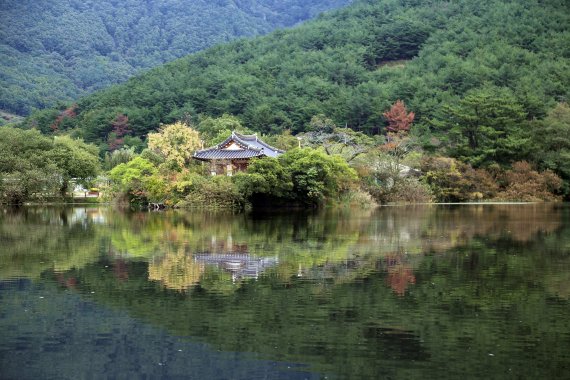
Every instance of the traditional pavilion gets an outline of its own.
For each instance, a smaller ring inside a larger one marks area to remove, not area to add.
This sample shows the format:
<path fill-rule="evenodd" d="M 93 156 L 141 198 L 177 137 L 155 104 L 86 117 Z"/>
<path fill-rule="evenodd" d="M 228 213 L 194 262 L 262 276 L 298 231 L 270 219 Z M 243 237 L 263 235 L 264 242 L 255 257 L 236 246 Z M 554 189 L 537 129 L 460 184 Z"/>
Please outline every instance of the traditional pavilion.
<path fill-rule="evenodd" d="M 221 143 L 215 146 L 194 152 L 193 159 L 210 162 L 210 171 L 212 175 L 224 174 L 231 176 L 234 172 L 245 171 L 251 159 L 258 157 L 276 157 L 285 152 L 269 145 L 258 138 L 257 134 L 251 135 L 243 135 L 233 131 L 230 137 Z"/>

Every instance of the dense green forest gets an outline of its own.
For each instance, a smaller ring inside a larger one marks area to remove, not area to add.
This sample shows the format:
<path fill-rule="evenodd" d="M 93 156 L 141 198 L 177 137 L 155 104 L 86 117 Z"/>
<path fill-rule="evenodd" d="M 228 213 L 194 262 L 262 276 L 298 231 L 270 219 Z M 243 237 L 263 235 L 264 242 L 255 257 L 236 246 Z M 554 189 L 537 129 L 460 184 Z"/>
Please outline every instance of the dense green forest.
<path fill-rule="evenodd" d="M 517 111 L 508 116 L 515 123 L 544 117 L 555 104 L 567 100 L 570 86 L 570 33 L 567 29 L 570 17 L 564 2 L 556 0 L 520 0 L 509 2 L 491 0 L 446 2 L 434 1 L 413 2 L 399 1 L 365 1 L 288 31 L 277 31 L 268 36 L 225 44 L 178 60 L 132 79 L 126 83 L 84 98 L 78 102 L 78 117 L 69 127 L 77 126 L 88 141 L 104 141 L 111 129 L 111 121 L 121 112 L 129 117 L 132 134 L 140 136 L 158 128 L 160 122 L 167 123 L 183 117 L 187 114 L 217 116 L 227 113 L 238 116 L 251 130 L 278 133 L 285 129 L 302 132 L 315 114 L 326 114 L 338 124 L 371 133 L 381 132 L 384 122 L 381 113 L 397 99 L 402 99 L 416 115 L 416 122 L 440 132 L 456 124 L 448 107 L 469 112 L 469 99 L 474 98 L 493 103 L 499 98 Z M 34 115 L 29 123 L 46 132 L 53 119 L 42 122 L 49 112 Z"/>
<path fill-rule="evenodd" d="M 208 118 L 231 114 L 250 130 L 268 134 L 278 134 L 289 129 L 294 134 L 307 131 L 314 117 L 321 114 L 335 126 L 344 126 L 370 135 L 385 134 L 386 118 L 383 113 L 400 98 L 415 115 L 411 133 L 424 151 L 448 155 L 475 167 L 489 167 L 497 164 L 504 168 L 517 161 L 527 160 L 540 169 L 551 169 L 566 180 L 570 179 L 570 145 L 567 101 L 570 89 L 570 13 L 563 0 L 521 0 L 506 2 L 494 0 L 452 1 L 371 0 L 358 2 L 346 8 L 324 15 L 291 30 L 274 32 L 268 36 L 236 41 L 185 57 L 136 77 L 127 82 L 84 98 L 69 108 L 47 110 L 33 114 L 24 124 L 47 133 L 69 132 L 108 149 L 109 136 L 116 132 L 118 123 L 126 141 L 135 137 L 143 138 L 162 123 L 185 120 L 199 123 Z"/>
<path fill-rule="evenodd" d="M 520 0 L 509 2 L 491 0 L 442 2 L 438 1 L 379 0 L 359 2 L 287 31 L 277 31 L 267 36 L 225 44 L 182 58 L 118 85 L 79 100 L 76 104 L 34 113 L 21 126 L 54 135 L 68 134 L 98 145 L 114 183 L 113 192 L 126 194 L 131 202 L 164 202 L 192 207 L 214 199 L 214 204 L 244 204 L 262 196 L 313 204 L 332 201 L 371 203 L 370 195 L 378 202 L 505 200 L 555 200 L 570 194 L 570 108 L 567 103 L 570 84 L 570 15 L 563 1 Z M 261 133 L 270 144 L 288 151 L 299 144 L 308 149 L 293 151 L 276 160 L 251 165 L 249 173 L 229 179 L 203 179 L 206 169 L 192 162 L 191 155 L 171 157 L 165 152 L 192 152 L 204 143 L 212 145 L 226 138 L 231 130 Z M 161 128 L 158 141 L 170 142 L 167 131 L 177 120 L 190 127 L 175 147 L 147 146 L 147 135 Z M 402 178 L 401 164 L 414 168 L 421 178 Z M 340 164 L 342 171 L 330 170 Z"/>
<path fill-rule="evenodd" d="M 126 1 L 106 0 L 87 1 L 77 0 L 24 1 L 5 0 L 0 3 L 0 77 L 3 84 L 0 90 L 0 109 L 23 115 L 35 108 L 52 107 L 62 100 L 68 101 L 115 83 L 121 83 L 136 73 L 205 48 L 237 37 L 264 34 L 278 27 L 286 27 L 315 16 L 320 12 L 347 4 L 349 0 L 237 0 L 233 1 L 133 0 Z"/>

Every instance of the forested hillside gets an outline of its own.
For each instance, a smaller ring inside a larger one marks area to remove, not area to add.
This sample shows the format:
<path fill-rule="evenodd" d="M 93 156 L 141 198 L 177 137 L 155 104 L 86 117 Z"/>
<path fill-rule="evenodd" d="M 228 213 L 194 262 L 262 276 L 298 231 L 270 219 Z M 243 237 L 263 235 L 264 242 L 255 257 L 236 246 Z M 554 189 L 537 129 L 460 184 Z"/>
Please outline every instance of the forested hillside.
<path fill-rule="evenodd" d="M 110 136 L 121 135 L 123 144 L 134 137 L 143 138 L 162 124 L 182 120 L 200 123 L 206 118 L 232 114 L 251 130 L 267 134 L 278 134 L 289 129 L 294 134 L 307 131 L 314 116 L 371 135 L 384 134 L 387 122 L 384 113 L 400 98 L 415 115 L 410 133 L 425 152 L 450 156 L 476 168 L 507 169 L 515 162 L 526 160 L 539 169 L 552 169 L 566 181 L 565 194 L 570 189 L 570 109 L 566 103 L 570 91 L 570 13 L 565 0 L 459 0 L 453 1 L 369 0 L 360 2 L 287 31 L 277 31 L 267 36 L 225 44 L 183 58 L 131 79 L 126 83 L 89 96 L 70 107 L 36 113 L 24 124 L 47 133 L 70 133 L 108 149 Z"/>
<path fill-rule="evenodd" d="M 97 0 L 93 1 L 73 0 L 36 1 L 32 0 L 3 0 L 0 4 L 0 76 L 2 83 L 0 90 L 0 109 L 23 115 L 32 109 L 53 106 L 60 100 L 69 100 L 112 84 L 122 82 L 136 73 L 205 48 L 237 37 L 264 34 L 278 27 L 286 27 L 315 16 L 322 11 L 347 4 L 350 0 L 235 0 L 231 1 L 183 0 Z"/>

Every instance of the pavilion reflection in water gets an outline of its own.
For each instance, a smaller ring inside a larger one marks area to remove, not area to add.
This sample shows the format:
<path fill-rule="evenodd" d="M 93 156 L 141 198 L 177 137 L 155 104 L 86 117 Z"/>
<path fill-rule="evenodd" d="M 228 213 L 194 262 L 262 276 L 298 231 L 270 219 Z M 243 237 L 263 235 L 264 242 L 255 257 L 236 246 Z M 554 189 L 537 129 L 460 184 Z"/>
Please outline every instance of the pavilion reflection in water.
<path fill-rule="evenodd" d="M 226 271 L 231 273 L 233 281 L 250 278 L 257 279 L 259 275 L 269 268 L 277 266 L 279 261 L 277 256 L 271 257 L 257 257 L 248 253 L 240 252 L 229 252 L 225 253 L 198 253 L 194 255 L 195 262 L 206 265 L 215 266 Z"/>
<path fill-rule="evenodd" d="M 241 280 L 253 279 L 257 280 L 263 272 L 278 265 L 279 261 L 277 256 L 267 257 L 256 256 L 246 251 L 225 251 L 214 250 L 198 253 L 174 252 L 167 254 L 160 258 L 154 258 L 149 261 L 148 275 L 150 280 L 161 282 L 168 289 L 185 290 L 201 284 L 206 280 L 211 286 L 211 282 L 235 284 Z M 228 276 L 218 276 L 213 273 L 228 273 Z"/>

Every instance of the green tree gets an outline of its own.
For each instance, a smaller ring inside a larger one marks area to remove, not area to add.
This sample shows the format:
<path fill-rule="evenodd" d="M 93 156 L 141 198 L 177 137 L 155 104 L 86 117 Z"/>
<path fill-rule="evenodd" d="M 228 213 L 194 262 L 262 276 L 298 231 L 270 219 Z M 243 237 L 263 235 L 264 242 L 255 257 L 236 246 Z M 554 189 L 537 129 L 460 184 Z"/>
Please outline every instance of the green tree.
<path fill-rule="evenodd" d="M 120 194 L 126 194 L 130 201 L 141 202 L 147 202 L 147 193 L 144 186 L 146 178 L 156 175 L 158 171 L 156 167 L 149 161 L 141 157 L 136 157 L 127 163 L 122 163 L 115 167 L 109 172 L 109 176 L 112 182 L 114 192 Z M 152 185 L 155 185 L 153 181 Z M 159 187 L 157 183 L 157 188 Z"/>
<path fill-rule="evenodd" d="M 307 132 L 298 136 L 302 144 L 317 148 L 322 147 L 328 155 L 337 154 L 341 156 L 349 163 L 362 154 L 365 153 L 375 146 L 376 140 L 360 132 L 355 131 L 349 128 L 338 128 L 332 119 L 321 114 L 312 117 Z"/>
<path fill-rule="evenodd" d="M 11 203 L 21 203 L 36 198 L 52 197 L 58 195 L 65 196 L 72 178 L 85 182 L 97 175 L 99 168 L 97 148 L 66 136 L 52 137 L 44 137 L 36 130 L 23 130 L 4 127 L 0 129 L 0 176 L 2 180 L 0 185 L 3 201 Z"/>
<path fill-rule="evenodd" d="M 516 100 L 510 89 L 488 86 L 470 91 L 454 106 L 446 106 L 443 111 L 447 113 L 445 123 L 448 128 L 452 145 L 449 153 L 476 166 L 496 162 L 507 162 L 525 149 L 528 139 L 523 136 L 521 125 L 524 121 L 525 115 L 522 107 Z"/>
<path fill-rule="evenodd" d="M 0 90 L 0 108 L 24 115 L 33 110 L 56 106 L 60 100 L 71 100 L 116 83 L 124 82 L 135 74 L 227 40 L 268 33 L 272 29 L 293 25 L 316 15 L 325 10 L 345 5 L 349 0 L 315 0 L 308 2 L 293 0 L 253 0 L 237 5 L 226 2 L 196 2 L 186 3 L 182 0 L 171 0 L 144 4 L 104 0 L 94 3 L 85 2 L 81 4 L 64 0 L 54 0 L 44 4 L 24 4 L 16 0 L 4 0 L 2 4 L 2 39 L 0 43 L 0 71 L 2 75 L 2 86 Z M 248 101 L 248 90 L 237 80 L 224 93 L 236 104 Z M 134 96 L 152 105 L 156 105 L 161 88 L 154 85 L 146 93 L 133 92 Z M 195 28 L 186 28 L 182 25 L 200 25 Z M 28 17 L 23 18 L 18 16 L 25 13 Z"/>
<path fill-rule="evenodd" d="M 61 179 L 60 191 L 62 196 L 66 196 L 69 186 L 71 180 L 74 179 L 85 185 L 91 180 L 96 177 L 100 169 L 100 165 L 98 157 L 98 150 L 95 146 L 87 144 L 80 140 L 75 140 L 67 136 L 56 136 L 54 139 L 54 148 L 47 154 L 60 171 Z"/>
<path fill-rule="evenodd" d="M 130 148 L 123 147 L 120 149 L 118 149 L 111 152 L 106 152 L 104 159 L 104 169 L 109 170 L 113 169 L 116 166 L 122 163 L 127 163 L 135 157 L 135 148 Z"/>
<path fill-rule="evenodd" d="M 356 172 L 350 167 L 343 158 L 337 155 L 327 155 L 323 150 L 308 148 L 298 148 L 287 152 L 279 158 L 285 168 L 290 174 L 293 184 L 293 195 L 294 199 L 305 203 L 317 205 L 328 200 L 333 200 L 343 193 L 355 185 L 357 178 Z"/>
<path fill-rule="evenodd" d="M 277 135 L 263 135 L 262 138 L 263 140 L 272 146 L 285 151 L 298 147 L 300 144 L 301 136 L 295 136 L 291 134 L 291 130 L 284 130 L 283 132 Z"/>
<path fill-rule="evenodd" d="M 563 190 L 566 196 L 570 193 L 570 107 L 567 103 L 561 103 L 549 112 L 548 117 L 543 120 L 532 123 L 533 147 L 532 155 L 542 168 L 549 169 L 560 175 L 565 181 Z"/>
<path fill-rule="evenodd" d="M 205 142 L 208 146 L 217 144 L 225 140 L 231 133 L 233 131 L 246 134 L 251 133 L 251 131 L 243 127 L 239 118 L 228 114 L 225 114 L 217 118 L 206 116 L 198 125 L 197 130 L 199 131 Z"/>

